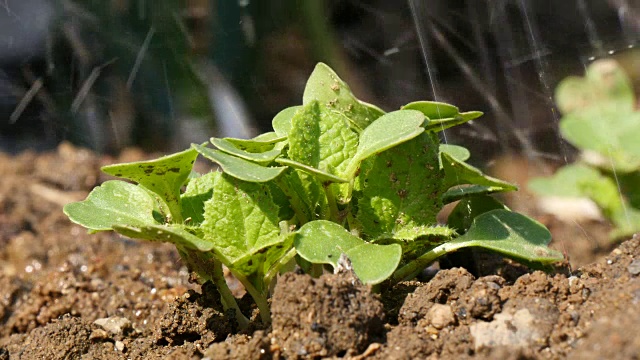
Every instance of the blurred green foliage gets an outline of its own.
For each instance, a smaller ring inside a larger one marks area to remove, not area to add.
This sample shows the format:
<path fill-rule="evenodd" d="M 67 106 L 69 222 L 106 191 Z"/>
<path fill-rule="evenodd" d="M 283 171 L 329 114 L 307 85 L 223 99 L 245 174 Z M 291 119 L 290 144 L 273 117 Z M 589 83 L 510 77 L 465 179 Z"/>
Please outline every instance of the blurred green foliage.
<path fill-rule="evenodd" d="M 613 238 L 626 237 L 640 230 L 640 142 L 637 137 L 640 132 L 640 112 L 637 108 L 632 82 L 620 65 L 612 59 L 604 59 L 593 62 L 587 69 L 585 77 L 572 76 L 563 80 L 556 89 L 556 102 L 563 115 L 560 121 L 560 130 L 563 137 L 582 152 L 579 162 L 562 167 L 553 177 L 532 179 L 528 187 L 537 194 L 545 196 L 574 197 L 585 197 L 594 201 L 615 227 L 611 234 Z"/>

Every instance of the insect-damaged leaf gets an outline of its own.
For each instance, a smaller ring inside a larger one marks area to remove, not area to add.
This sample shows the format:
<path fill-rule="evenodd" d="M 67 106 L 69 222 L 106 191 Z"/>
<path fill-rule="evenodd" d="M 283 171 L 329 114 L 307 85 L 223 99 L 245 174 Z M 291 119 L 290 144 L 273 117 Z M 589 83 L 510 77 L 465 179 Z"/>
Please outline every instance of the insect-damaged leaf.
<path fill-rule="evenodd" d="M 189 149 L 178 153 L 166 156 L 153 160 L 128 163 L 111 165 L 102 167 L 102 171 L 106 173 L 114 176 L 131 180 L 136 182 L 155 193 L 159 195 L 161 199 L 165 201 L 171 213 L 173 221 L 178 223 L 182 222 L 182 218 L 180 204 L 180 190 L 189 176 L 198 153 L 194 149 Z"/>
<path fill-rule="evenodd" d="M 318 264 L 330 264 L 335 268 L 338 264 L 341 254 L 347 255 L 357 276 L 363 283 L 370 284 L 380 283 L 390 276 L 397 267 L 402 256 L 402 250 L 400 245 L 396 244 L 380 245 L 369 243 L 351 234 L 340 225 L 326 220 L 319 220 L 308 223 L 301 227 L 296 236 L 294 244 L 299 255 L 308 261 Z"/>

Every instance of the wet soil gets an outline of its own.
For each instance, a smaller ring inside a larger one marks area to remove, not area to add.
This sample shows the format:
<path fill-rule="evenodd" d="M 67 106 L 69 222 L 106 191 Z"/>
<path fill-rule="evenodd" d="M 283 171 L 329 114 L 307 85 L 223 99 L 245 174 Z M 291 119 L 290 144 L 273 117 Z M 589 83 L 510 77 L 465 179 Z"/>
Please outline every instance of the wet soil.
<path fill-rule="evenodd" d="M 215 287 L 195 283 L 172 246 L 128 240 L 112 233 L 87 234 L 84 229 L 70 223 L 61 211 L 62 204 L 84 198 L 90 189 L 106 179 L 99 173 L 99 165 L 145 158 L 145 154 L 129 150 L 117 159 L 97 156 L 64 144 L 55 152 L 42 154 L 24 153 L 14 157 L 0 154 L 0 349 L 0 359 L 304 359 L 315 358 L 388 359 L 567 359 L 631 359 L 640 357 L 640 249 L 638 237 L 615 245 L 608 241 L 606 225 L 597 223 L 582 224 L 579 229 L 542 215 L 537 218 L 547 224 L 555 235 L 552 246 L 569 254 L 572 268 L 547 274 L 491 257 L 492 266 L 442 269 L 430 278 L 402 283 L 379 294 L 364 286 L 348 271 L 314 278 L 293 272 L 280 277 L 272 301 L 273 325 L 265 329 L 258 321 L 241 333 L 232 319 L 223 313 Z M 249 314 L 250 302 L 241 302 Z M 478 259 L 484 254 L 471 254 Z"/>

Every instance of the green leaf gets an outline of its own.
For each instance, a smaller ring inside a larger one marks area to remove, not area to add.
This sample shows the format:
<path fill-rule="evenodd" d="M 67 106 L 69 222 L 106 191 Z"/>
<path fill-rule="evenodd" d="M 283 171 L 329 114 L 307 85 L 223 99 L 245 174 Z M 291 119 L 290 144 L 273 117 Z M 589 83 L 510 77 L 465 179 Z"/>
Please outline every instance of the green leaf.
<path fill-rule="evenodd" d="M 218 150 L 214 150 L 197 144 L 192 144 L 192 147 L 200 154 L 216 163 L 222 168 L 225 173 L 238 179 L 250 182 L 266 182 L 272 180 L 280 175 L 287 167 L 267 167 L 230 155 Z"/>
<path fill-rule="evenodd" d="M 440 102 L 428 101 L 415 101 L 402 106 L 402 109 L 412 110 L 416 110 L 421 112 L 430 120 L 446 119 L 454 117 L 460 113 L 458 107 L 445 103 Z"/>
<path fill-rule="evenodd" d="M 561 118 L 560 129 L 562 136 L 572 144 L 582 150 L 591 150 L 599 153 L 604 160 L 599 166 L 603 168 L 613 168 L 617 171 L 624 172 L 630 172 L 640 169 L 640 146 L 636 136 L 640 131 L 640 112 L 624 112 L 617 108 L 614 103 L 608 106 L 591 107 L 582 111 L 573 113 Z"/>
<path fill-rule="evenodd" d="M 349 181 L 339 177 L 310 166 L 289 159 L 283 158 L 279 158 L 275 161 L 280 164 L 289 166 L 296 169 L 306 172 L 311 175 L 312 175 L 321 182 L 345 183 Z"/>
<path fill-rule="evenodd" d="M 232 142 L 226 139 L 216 138 L 211 138 L 210 142 L 220 150 L 228 154 L 242 159 L 261 164 L 267 164 L 273 161 L 276 157 L 280 155 L 282 151 L 282 147 L 276 147 L 272 144 L 268 144 L 271 149 L 263 152 L 250 152 L 239 148 Z M 243 144 L 250 146 L 249 144 Z"/>
<path fill-rule="evenodd" d="M 285 137 L 289 135 L 291 127 L 291 121 L 293 117 L 303 106 L 293 106 L 284 109 L 277 114 L 272 121 L 272 126 L 275 132 L 278 136 Z"/>
<path fill-rule="evenodd" d="M 398 110 L 381 116 L 361 133 L 357 150 L 346 171 L 345 170 L 346 178 L 351 179 L 354 177 L 362 161 L 369 157 L 401 144 L 414 138 L 423 133 L 424 129 L 421 126 L 425 120 L 423 114 L 414 110 Z"/>
<path fill-rule="evenodd" d="M 286 136 L 281 136 L 274 132 L 268 132 L 259 135 L 251 139 L 247 139 L 231 138 L 228 137 L 223 139 L 233 144 L 237 148 L 244 151 L 252 153 L 260 153 L 268 151 L 273 149 L 276 144 L 282 142 L 286 140 Z M 210 139 L 216 139 L 215 137 Z"/>
<path fill-rule="evenodd" d="M 426 131 L 433 131 L 438 132 L 467 122 L 475 119 L 483 115 L 483 113 L 478 111 L 473 111 L 460 113 L 458 108 L 450 104 L 427 101 L 418 101 L 407 104 L 401 108 L 404 110 L 416 110 L 422 112 L 427 118 L 424 127 Z"/>
<path fill-rule="evenodd" d="M 397 267 L 403 254 L 399 244 L 380 245 L 368 243 L 361 239 L 351 234 L 341 226 L 330 221 L 318 220 L 303 225 L 298 232 L 294 242 L 296 250 L 303 259 L 316 264 L 330 264 L 335 268 L 338 264 L 341 254 L 345 253 L 350 260 L 354 271 L 360 280 L 366 284 L 377 284 L 389 277 Z"/>
<path fill-rule="evenodd" d="M 114 225 L 120 225 L 143 226 L 157 223 L 153 215 L 156 208 L 154 199 L 146 190 L 138 186 L 122 181 L 112 180 L 104 182 L 101 186 L 94 188 L 85 201 L 71 203 L 64 206 L 63 211 L 73 222 L 91 230 L 100 231 L 112 230 Z"/>
<path fill-rule="evenodd" d="M 473 194 L 518 190 L 516 186 L 505 181 L 485 175 L 478 169 L 452 156 L 446 152 L 440 152 L 442 166 L 445 174 L 445 180 L 446 187 L 450 187 L 458 185 L 479 185 L 487 188 L 482 189 L 474 189 Z M 452 196 L 445 194 L 444 197 L 453 198 Z M 454 189 L 454 191 L 461 191 Z"/>
<path fill-rule="evenodd" d="M 552 177 L 542 178 L 541 177 L 532 179 L 528 182 L 528 188 L 538 195 L 543 196 L 574 197 L 588 197 L 589 194 L 584 191 L 584 184 L 598 182 L 602 176 L 596 169 L 582 164 L 572 164 L 559 169 Z"/>
<path fill-rule="evenodd" d="M 617 226 L 625 226 L 628 203 L 621 198 L 617 184 L 612 178 L 603 175 L 597 170 L 588 166 L 580 164 L 572 164 L 564 167 L 558 170 L 555 175 L 549 178 L 536 178 L 529 181 L 529 189 L 539 195 L 546 196 L 569 197 L 584 197 L 589 198 L 597 204 L 607 218 L 612 219 Z"/>
<path fill-rule="evenodd" d="M 180 190 L 190 175 L 193 165 L 197 156 L 197 152 L 193 149 L 189 149 L 184 151 L 153 160 L 111 165 L 102 167 L 102 171 L 110 175 L 131 180 L 136 182 L 155 193 L 159 195 L 161 199 L 165 201 L 172 215 L 172 220 L 178 223 L 182 222 L 181 208 L 180 203 Z"/>
<path fill-rule="evenodd" d="M 225 265 L 232 268 L 243 263 L 245 259 L 273 245 L 280 243 L 284 240 L 281 236 L 278 217 L 279 209 L 272 199 L 267 184 L 243 181 L 223 173 L 216 173 L 212 198 L 205 203 L 205 219 L 201 226 L 206 241 L 213 244 L 216 250 L 223 256 Z M 241 269 L 245 275 L 261 266 L 256 262 L 251 270 L 245 266 Z"/>
<path fill-rule="evenodd" d="M 328 204 L 324 189 L 317 177 L 313 175 L 309 172 L 291 168 L 280 177 L 276 179 L 278 185 L 288 198 L 291 207 L 295 212 L 300 223 L 305 223 L 309 221 L 325 217 L 328 209 Z"/>
<path fill-rule="evenodd" d="M 357 220 L 361 224 L 363 233 L 370 239 L 386 238 L 406 240 L 429 234 L 429 227 L 437 223 L 436 217 L 442 206 L 440 195 L 443 190 L 443 174 L 438 168 L 438 142 L 435 134 L 422 132 L 420 136 L 405 143 L 387 150 L 373 158 L 373 163 L 367 172 L 359 174 L 364 186 L 358 200 Z"/>
<path fill-rule="evenodd" d="M 496 209 L 484 213 L 475 218 L 467 232 L 459 237 L 434 249 L 435 253 L 443 250 L 448 253 L 466 247 L 478 247 L 493 251 L 510 258 L 528 263 L 547 264 L 563 260 L 563 255 L 559 252 L 546 247 L 551 240 L 551 234 L 542 224 L 521 214 L 502 209 Z"/>
<path fill-rule="evenodd" d="M 212 197 L 215 178 L 217 176 L 215 172 L 211 172 L 199 177 L 191 180 L 187 186 L 185 192 L 181 195 L 182 213 L 185 220 L 190 219 L 188 224 L 198 226 L 204 221 L 204 203 Z"/>
<path fill-rule="evenodd" d="M 452 157 L 460 161 L 465 161 L 470 158 L 470 154 L 469 150 L 464 147 L 456 145 L 450 144 L 440 144 L 439 148 L 440 152 L 446 152 Z"/>
<path fill-rule="evenodd" d="M 120 225 L 114 225 L 112 229 L 123 235 L 131 238 L 171 243 L 177 246 L 205 252 L 213 250 L 214 246 L 213 244 L 187 231 L 184 226 L 180 225 L 171 224 L 169 225 L 148 225 L 142 226 Z"/>
<path fill-rule="evenodd" d="M 351 127 L 348 119 L 338 112 L 323 107 L 316 101 L 312 101 L 293 117 L 291 131 L 289 135 L 289 159 L 316 168 L 324 172 L 339 176 L 343 174 L 358 145 L 358 134 Z"/>
<path fill-rule="evenodd" d="M 590 64 L 586 71 L 586 77 L 571 76 L 563 79 L 557 87 L 555 93 L 555 100 L 558 107 L 563 114 L 578 113 L 601 107 L 610 107 L 621 113 L 631 112 L 635 106 L 635 98 L 632 81 L 621 66 L 614 59 L 601 59 Z"/>
<path fill-rule="evenodd" d="M 314 101 L 318 102 L 322 105 L 342 113 L 361 129 L 365 129 L 370 124 L 379 117 L 384 114 L 384 111 L 373 105 L 360 101 L 354 96 L 349 87 L 330 67 L 322 63 L 318 63 L 308 80 L 304 91 L 303 100 L 303 104 L 307 105 Z"/>
<path fill-rule="evenodd" d="M 481 214 L 496 209 L 504 209 L 508 210 L 505 205 L 501 203 L 492 196 L 482 195 L 471 195 L 461 199 L 448 216 L 447 225 L 454 229 L 459 233 L 465 233 L 469 228 L 473 222 L 473 220 Z"/>

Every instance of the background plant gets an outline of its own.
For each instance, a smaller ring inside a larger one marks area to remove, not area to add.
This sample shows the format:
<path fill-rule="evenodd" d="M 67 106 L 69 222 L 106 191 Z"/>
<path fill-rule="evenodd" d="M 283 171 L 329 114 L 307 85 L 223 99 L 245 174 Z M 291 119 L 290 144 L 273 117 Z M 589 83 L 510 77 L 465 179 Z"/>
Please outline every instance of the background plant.
<path fill-rule="evenodd" d="M 409 103 L 399 110 L 387 113 L 375 106 L 358 100 L 343 81 L 327 66 L 321 63 L 316 66 L 307 83 L 302 104 L 282 110 L 273 120 L 273 130 L 252 139 L 214 138 L 210 141 L 217 149 L 194 143 L 190 149 L 155 160 L 107 166 L 103 168 L 106 173 L 135 182 L 108 181 L 92 191 L 85 201 L 67 205 L 64 210 L 71 220 L 95 231 L 112 230 L 133 238 L 175 243 L 185 263 L 205 280 L 216 283 L 226 308 L 234 308 L 241 325 L 247 324 L 222 276 L 222 265 L 226 266 L 243 284 L 258 306 L 264 323 L 270 321 L 268 301 L 270 286 L 276 275 L 295 260 L 307 273 L 320 274 L 323 264 L 336 265 L 345 254 L 360 280 L 368 284 L 391 284 L 413 277 L 440 256 L 464 247 L 481 247 L 532 265 L 540 266 L 562 259 L 561 254 L 546 247 L 551 238 L 546 228 L 530 218 L 510 211 L 489 194 L 517 189 L 514 185 L 488 176 L 465 162 L 471 154 L 463 147 L 439 143 L 438 132 L 480 117 L 480 112 L 461 112 L 453 105 L 425 101 Z M 222 170 L 200 175 L 192 172 L 192 167 L 198 153 L 216 163 Z M 443 204 L 459 201 L 446 224 L 438 224 L 436 218 Z"/>
<path fill-rule="evenodd" d="M 587 69 L 585 77 L 571 76 L 562 81 L 556 89 L 556 102 L 563 115 L 560 121 L 560 130 L 563 137 L 582 152 L 579 160 L 563 167 L 552 177 L 532 179 L 529 184 L 529 188 L 539 195 L 565 197 L 586 197 L 596 203 L 605 217 L 611 221 L 615 228 L 611 233 L 612 239 L 628 236 L 640 230 L 640 147 L 637 137 L 640 132 L 640 114 L 638 110 L 631 80 L 620 66 L 613 59 L 595 61 Z"/>

